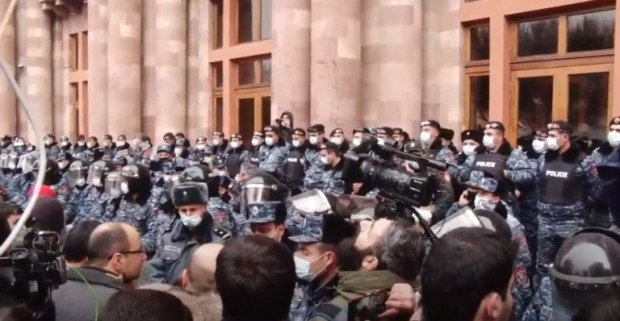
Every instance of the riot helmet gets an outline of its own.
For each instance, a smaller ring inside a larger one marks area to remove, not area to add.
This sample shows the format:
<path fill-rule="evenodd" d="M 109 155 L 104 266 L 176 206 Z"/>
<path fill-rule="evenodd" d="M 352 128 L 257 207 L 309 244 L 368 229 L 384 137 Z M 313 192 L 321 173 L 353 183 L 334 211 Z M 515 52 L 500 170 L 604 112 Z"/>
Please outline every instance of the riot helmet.
<path fill-rule="evenodd" d="M 552 292 L 554 320 L 571 320 L 583 303 L 590 297 L 605 291 L 612 290 L 616 291 L 620 290 L 620 235 L 608 230 L 593 228 L 589 228 L 578 232 L 564 242 L 558 251 L 553 266 L 549 269 L 552 281 Z"/>
<path fill-rule="evenodd" d="M 57 160 L 60 171 L 64 171 L 68 170 L 69 166 L 73 160 L 73 155 L 72 157 L 71 153 L 65 152 L 61 152 L 58 156 Z"/>
<path fill-rule="evenodd" d="M 96 162 L 91 165 L 88 173 L 87 182 L 90 185 L 97 187 L 104 187 L 105 179 L 107 175 L 111 172 L 115 170 L 115 164 L 109 161 L 105 161 L 101 160 Z"/>
<path fill-rule="evenodd" d="M 121 190 L 123 194 L 128 195 L 132 195 L 138 193 L 146 195 L 149 193 L 152 186 L 149 170 L 145 166 L 138 164 L 131 164 L 123 167 L 121 171 Z"/>
<path fill-rule="evenodd" d="M 284 202 L 290 194 L 290 189 L 283 184 L 270 174 L 263 172 L 257 172 L 254 176 L 245 181 L 242 186 L 242 198 L 246 204 L 251 204 L 270 201 L 277 201 Z"/>
<path fill-rule="evenodd" d="M 39 157 L 39 153 L 35 151 L 22 155 L 19 160 L 18 167 L 19 168 L 21 169 L 22 173 L 30 173 L 33 171 L 35 162 Z"/>
<path fill-rule="evenodd" d="M 60 182 L 61 176 L 58 164 L 54 161 L 48 159 L 46 163 L 45 175 L 43 185 L 55 185 Z M 35 177 L 38 175 L 40 168 L 40 164 L 39 159 L 36 159 L 33 168 L 33 174 Z"/>
<path fill-rule="evenodd" d="M 1 153 L 3 154 L 0 154 L 0 169 L 6 169 L 8 166 L 9 158 L 9 154 L 5 153 Z"/>
<path fill-rule="evenodd" d="M 88 163 L 82 160 L 76 160 L 71 163 L 69 170 L 69 176 L 73 185 L 76 186 L 81 187 L 85 185 L 87 181 L 87 176 L 89 167 Z"/>
<path fill-rule="evenodd" d="M 110 198 L 115 199 L 122 195 L 121 186 L 121 171 L 111 171 L 105 178 L 105 194 L 109 196 Z"/>
<path fill-rule="evenodd" d="M 18 169 L 19 156 L 17 152 L 11 152 L 9 155 L 7 164 L 7 168 L 10 170 L 14 171 L 17 169 Z"/>

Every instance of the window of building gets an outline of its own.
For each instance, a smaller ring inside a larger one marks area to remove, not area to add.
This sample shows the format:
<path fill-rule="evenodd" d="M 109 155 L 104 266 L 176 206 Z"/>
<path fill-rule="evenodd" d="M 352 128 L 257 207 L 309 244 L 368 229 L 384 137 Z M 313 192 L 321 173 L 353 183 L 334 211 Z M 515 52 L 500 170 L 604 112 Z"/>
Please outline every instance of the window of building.
<path fill-rule="evenodd" d="M 243 60 L 237 62 L 238 68 L 238 72 L 239 86 L 248 86 L 269 85 L 271 81 L 271 57 L 257 57 L 259 58 L 254 58 Z"/>
<path fill-rule="evenodd" d="M 212 34 L 212 44 L 213 48 L 221 48 L 223 45 L 223 40 L 224 18 L 224 5 L 223 0 L 212 0 L 211 2 L 212 6 L 211 15 L 212 24 L 211 22 Z"/>
<path fill-rule="evenodd" d="M 213 89 L 216 90 L 221 90 L 223 86 L 223 66 L 222 62 L 211 63 L 212 73 Z"/>
<path fill-rule="evenodd" d="M 70 67 L 69 76 L 70 95 L 72 110 L 73 130 L 84 135 L 88 135 L 87 119 L 88 115 L 88 31 L 83 31 L 69 35 L 68 44 L 68 51 Z"/>
<path fill-rule="evenodd" d="M 271 0 L 238 0 L 237 13 L 237 43 L 243 43 L 257 41 L 271 38 L 271 21 L 272 17 L 271 12 Z"/>
<path fill-rule="evenodd" d="M 549 19 L 521 22 L 517 24 L 518 35 L 517 40 L 518 56 L 520 57 L 538 55 L 554 54 L 558 52 L 558 48 L 559 22 L 557 18 L 551 18 Z"/>
<path fill-rule="evenodd" d="M 587 137 L 604 138 L 607 132 L 607 122 L 609 98 L 609 72 L 603 72 L 601 73 L 573 74 L 569 76 L 568 111 L 568 120 L 576 129 L 576 134 L 580 135 L 585 133 Z"/>
<path fill-rule="evenodd" d="M 469 123 L 471 128 L 482 128 L 489 120 L 489 75 L 474 75 L 468 77 L 469 85 L 469 109 L 471 110 Z"/>
<path fill-rule="evenodd" d="M 490 55 L 489 25 L 480 26 L 469 28 L 470 49 L 469 54 L 469 60 L 473 61 L 484 60 L 488 60 Z"/>
<path fill-rule="evenodd" d="M 568 16 L 568 44 L 567 51 L 572 52 L 598 50 L 613 49 L 614 45 L 615 15 L 615 10 L 606 10 L 597 12 L 573 15 Z"/>

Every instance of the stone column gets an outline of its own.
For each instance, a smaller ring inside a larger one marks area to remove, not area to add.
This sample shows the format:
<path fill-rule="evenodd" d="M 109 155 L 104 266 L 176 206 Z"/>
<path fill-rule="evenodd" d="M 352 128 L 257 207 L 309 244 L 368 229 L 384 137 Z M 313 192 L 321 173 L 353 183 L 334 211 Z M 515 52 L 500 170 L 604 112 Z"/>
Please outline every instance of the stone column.
<path fill-rule="evenodd" d="M 170 131 L 174 132 L 185 131 L 187 104 L 186 88 L 187 74 L 187 0 L 154 0 L 156 6 L 155 10 L 156 16 L 155 29 L 156 27 L 155 44 L 157 55 L 156 78 L 158 115 L 157 119 L 156 136 L 161 136 L 166 132 Z"/>
<path fill-rule="evenodd" d="M 53 115 L 54 127 L 54 133 L 59 141 L 60 136 L 68 134 L 69 128 L 72 122 L 67 120 L 71 117 L 67 117 L 70 112 L 71 107 L 68 103 L 69 83 L 67 82 L 69 71 L 65 66 L 65 53 L 63 49 L 66 40 L 63 36 L 64 21 L 56 18 L 53 24 L 52 57 L 52 74 L 53 82 L 52 87 L 54 117 Z"/>
<path fill-rule="evenodd" d="M 285 111 L 293 112 L 295 127 L 308 128 L 310 119 L 310 67 L 311 63 L 310 54 L 310 13 L 311 0 L 273 0 L 272 7 L 272 14 L 273 18 L 272 25 L 272 39 L 273 43 L 272 58 L 272 114 L 271 119 L 278 117 Z"/>
<path fill-rule="evenodd" d="M 123 133 L 132 136 L 141 131 L 141 72 L 142 26 L 142 0 L 108 0 L 108 125 L 109 134 L 116 135 Z"/>
<path fill-rule="evenodd" d="M 108 133 L 108 36 L 108 0 L 92 0 L 88 2 L 86 10 L 88 10 L 88 50 L 89 54 L 88 79 L 88 95 L 89 99 L 88 114 L 88 124 L 89 134 L 100 137 Z M 114 135 L 119 133 L 111 133 Z"/>
<path fill-rule="evenodd" d="M 362 92 L 363 100 L 362 117 L 365 125 L 385 125 L 393 127 L 400 127 L 409 132 L 418 128 L 421 115 L 421 71 L 422 23 L 421 0 L 363 0 L 362 44 Z"/>
<path fill-rule="evenodd" d="M 202 107 L 199 103 L 199 97 L 202 90 L 200 80 L 200 63 L 208 63 L 208 59 L 203 62 L 200 59 L 200 47 L 202 42 L 209 43 L 203 39 L 209 39 L 209 37 L 201 38 L 201 31 L 202 25 L 208 26 L 209 22 L 208 7 L 206 11 L 207 15 L 202 17 L 201 6 L 208 6 L 210 2 L 199 0 L 188 0 L 188 10 L 187 55 L 187 130 L 186 134 L 194 141 L 196 137 L 206 135 L 206 123 L 202 116 L 206 108 Z"/>
<path fill-rule="evenodd" d="M 157 61 L 156 43 L 155 39 L 156 31 L 155 25 L 156 19 L 155 9 L 156 5 L 155 1 L 149 0 L 143 2 L 143 50 L 142 73 L 142 131 L 151 138 L 154 144 L 160 144 L 162 135 L 155 136 L 156 128 L 156 118 L 159 113 L 157 103 L 156 69 Z"/>
<path fill-rule="evenodd" d="M 42 136 L 53 131 L 52 68 L 52 18 L 41 9 L 39 0 L 23 0 L 18 2 L 16 22 L 17 29 L 18 81 L 24 92 L 31 108 L 30 112 Z M 19 110 L 19 118 L 18 133 L 34 143 L 35 138 L 32 126 L 28 121 L 24 112 Z"/>
<path fill-rule="evenodd" d="M 199 29 L 198 62 L 198 81 L 199 87 L 198 97 L 199 113 L 196 117 L 200 124 L 200 134 L 206 136 L 213 131 L 212 124 L 211 115 L 213 115 L 211 79 L 211 69 L 209 61 L 210 46 L 210 42 L 204 39 L 210 39 L 210 1 L 199 0 L 199 6 L 200 20 Z"/>
<path fill-rule="evenodd" d="M 4 75 L 0 75 L 0 112 L 2 113 L 2 117 L 0 117 L 0 135 L 14 135 L 17 131 L 17 108 L 15 95 Z M 11 71 L 11 76 L 15 75 L 16 50 L 15 23 L 15 15 L 13 14 L 8 23 L 0 39 L 0 55 L 6 64 L 10 65 Z M 0 1 L 0 16 L 4 17 L 4 14 L 7 10 L 10 1 Z"/>
<path fill-rule="evenodd" d="M 360 125 L 361 95 L 360 91 L 361 83 L 361 5 L 359 0 L 312 0 L 311 25 L 312 23 L 311 38 L 311 122 L 316 123 L 322 123 L 328 128 L 342 127 L 348 135 L 354 128 Z"/>

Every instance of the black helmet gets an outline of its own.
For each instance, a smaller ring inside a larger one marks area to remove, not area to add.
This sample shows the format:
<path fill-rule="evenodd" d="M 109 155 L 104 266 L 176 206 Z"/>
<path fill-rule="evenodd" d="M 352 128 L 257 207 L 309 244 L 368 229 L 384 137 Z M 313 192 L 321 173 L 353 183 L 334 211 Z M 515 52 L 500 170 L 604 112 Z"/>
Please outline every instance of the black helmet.
<path fill-rule="evenodd" d="M 184 182 L 172 188 L 171 192 L 173 204 L 177 207 L 186 205 L 201 204 L 206 204 L 209 198 L 208 194 L 209 194 L 207 185 L 204 183 L 188 182 Z"/>
<path fill-rule="evenodd" d="M 86 184 L 89 165 L 89 163 L 85 161 L 77 159 L 72 162 L 69 167 L 69 175 L 72 180 L 72 183 L 77 186 L 83 186 Z"/>
<path fill-rule="evenodd" d="M 60 182 L 61 176 L 59 172 L 59 168 L 58 164 L 54 161 L 48 159 L 46 163 L 45 176 L 43 184 L 48 185 L 55 185 Z M 38 158 L 33 165 L 33 175 L 37 176 L 40 169 L 40 164 Z"/>
<path fill-rule="evenodd" d="M 242 198 L 246 204 L 250 204 L 262 202 L 275 201 L 285 202 L 290 194 L 290 189 L 279 181 L 273 176 L 265 172 L 259 172 L 243 183 L 242 189 Z"/>
<path fill-rule="evenodd" d="M 203 183 L 207 184 L 209 195 L 211 197 L 216 197 L 220 195 L 218 195 L 219 183 L 219 177 L 213 173 L 209 167 L 202 165 L 194 165 L 185 169 L 181 174 L 181 182 L 192 182 Z"/>
<path fill-rule="evenodd" d="M 174 147 L 172 145 L 166 144 L 162 144 L 157 147 L 157 154 L 164 152 L 168 153 L 172 155 L 174 151 Z"/>
<path fill-rule="evenodd" d="M 595 228 L 589 228 L 578 232 L 564 242 L 557 253 L 554 264 L 549 271 L 553 282 L 553 306 L 554 320 L 570 320 L 588 298 L 604 291 L 620 289 L 620 235 L 608 230 Z"/>

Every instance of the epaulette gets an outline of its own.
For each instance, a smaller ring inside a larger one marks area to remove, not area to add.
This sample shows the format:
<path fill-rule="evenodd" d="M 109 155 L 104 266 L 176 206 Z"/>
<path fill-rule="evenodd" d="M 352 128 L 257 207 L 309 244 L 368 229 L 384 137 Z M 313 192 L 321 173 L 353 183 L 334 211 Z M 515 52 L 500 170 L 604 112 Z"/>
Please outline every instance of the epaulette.
<path fill-rule="evenodd" d="M 225 242 L 230 241 L 228 240 L 232 239 L 232 233 L 226 230 L 218 228 L 213 228 L 213 234 L 217 236 L 223 240 Z"/>

